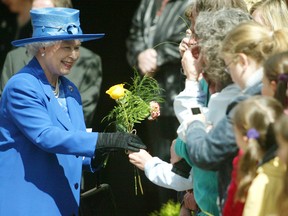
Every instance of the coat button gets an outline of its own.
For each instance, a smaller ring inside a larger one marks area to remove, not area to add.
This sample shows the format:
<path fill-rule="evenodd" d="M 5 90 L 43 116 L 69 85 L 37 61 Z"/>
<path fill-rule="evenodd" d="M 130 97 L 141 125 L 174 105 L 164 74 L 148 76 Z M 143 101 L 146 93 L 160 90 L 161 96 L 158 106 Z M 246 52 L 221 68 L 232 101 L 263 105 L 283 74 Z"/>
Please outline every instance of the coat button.
<path fill-rule="evenodd" d="M 75 189 L 77 190 L 79 186 L 79 184 L 77 183 L 75 183 L 74 186 Z"/>

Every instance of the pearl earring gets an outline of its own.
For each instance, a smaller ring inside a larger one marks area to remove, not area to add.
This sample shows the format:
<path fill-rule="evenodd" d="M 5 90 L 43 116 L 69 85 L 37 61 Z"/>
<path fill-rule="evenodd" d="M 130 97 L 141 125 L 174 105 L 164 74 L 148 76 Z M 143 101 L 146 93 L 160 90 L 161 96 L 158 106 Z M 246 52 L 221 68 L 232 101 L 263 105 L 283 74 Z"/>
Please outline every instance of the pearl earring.
<path fill-rule="evenodd" d="M 44 57 L 45 56 L 45 52 L 44 52 L 40 54 L 42 55 L 40 56 Z"/>

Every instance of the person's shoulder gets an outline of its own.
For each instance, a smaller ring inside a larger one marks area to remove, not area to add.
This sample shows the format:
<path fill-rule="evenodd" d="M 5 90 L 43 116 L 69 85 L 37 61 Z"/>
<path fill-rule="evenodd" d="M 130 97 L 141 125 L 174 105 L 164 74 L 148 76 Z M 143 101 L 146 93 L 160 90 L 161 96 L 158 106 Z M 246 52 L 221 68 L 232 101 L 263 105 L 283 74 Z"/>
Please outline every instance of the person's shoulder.
<path fill-rule="evenodd" d="M 21 57 L 21 59 L 24 58 L 31 59 L 31 57 L 29 57 L 26 53 L 26 48 L 22 47 L 18 47 L 18 48 L 11 50 L 7 53 L 7 57 L 8 56 L 12 58 L 17 58 L 12 60 L 16 60 L 19 59 L 20 61 L 19 57 Z"/>
<path fill-rule="evenodd" d="M 37 83 L 37 78 L 24 67 L 17 73 L 12 76 L 8 81 L 5 86 L 5 87 L 9 88 L 22 88 L 22 89 L 26 88 L 26 86 L 31 84 L 35 82 L 36 81 Z"/>
<path fill-rule="evenodd" d="M 24 47 L 17 47 L 19 48 L 12 49 L 12 50 L 7 53 L 11 55 L 20 54 L 25 54 L 26 56 L 26 48 Z"/>

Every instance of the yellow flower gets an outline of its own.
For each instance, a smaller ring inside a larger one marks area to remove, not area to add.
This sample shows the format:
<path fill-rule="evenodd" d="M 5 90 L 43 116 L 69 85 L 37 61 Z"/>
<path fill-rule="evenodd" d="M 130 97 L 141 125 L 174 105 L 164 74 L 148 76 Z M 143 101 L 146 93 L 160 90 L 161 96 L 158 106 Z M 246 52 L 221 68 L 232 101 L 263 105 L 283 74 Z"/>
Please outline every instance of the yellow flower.
<path fill-rule="evenodd" d="M 125 94 L 126 89 L 124 88 L 124 84 L 118 84 L 116 85 L 115 85 L 109 88 L 106 92 L 112 99 L 116 100 L 122 98 Z"/>

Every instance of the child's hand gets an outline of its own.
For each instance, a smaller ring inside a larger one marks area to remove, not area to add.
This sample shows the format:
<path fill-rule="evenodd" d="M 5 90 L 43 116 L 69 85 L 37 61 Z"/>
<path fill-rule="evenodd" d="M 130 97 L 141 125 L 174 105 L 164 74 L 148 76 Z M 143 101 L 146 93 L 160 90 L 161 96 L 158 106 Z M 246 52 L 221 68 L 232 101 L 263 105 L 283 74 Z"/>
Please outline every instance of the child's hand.
<path fill-rule="evenodd" d="M 146 150 L 142 149 L 141 148 L 139 152 L 134 152 L 129 154 L 129 161 L 138 168 L 142 170 L 144 170 L 144 169 L 146 162 L 148 162 L 151 158 L 152 160 L 152 157 Z"/>

